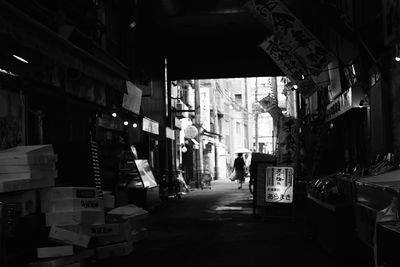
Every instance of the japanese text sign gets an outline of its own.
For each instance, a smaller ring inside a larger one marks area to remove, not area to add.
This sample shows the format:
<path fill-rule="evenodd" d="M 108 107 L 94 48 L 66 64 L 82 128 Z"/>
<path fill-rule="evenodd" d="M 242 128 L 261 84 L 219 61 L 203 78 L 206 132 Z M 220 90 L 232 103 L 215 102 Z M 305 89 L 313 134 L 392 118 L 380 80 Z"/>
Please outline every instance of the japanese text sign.
<path fill-rule="evenodd" d="M 246 3 L 246 7 L 254 17 L 269 29 L 282 41 L 292 48 L 297 55 L 302 58 L 308 69 L 314 74 L 317 74 L 329 64 L 328 57 L 329 53 L 319 41 L 286 7 L 281 1 L 275 0 L 253 0 Z"/>
<path fill-rule="evenodd" d="M 291 167 L 267 167 L 266 176 L 266 202 L 283 203 L 293 203 L 293 187 L 294 183 L 293 168 Z"/>

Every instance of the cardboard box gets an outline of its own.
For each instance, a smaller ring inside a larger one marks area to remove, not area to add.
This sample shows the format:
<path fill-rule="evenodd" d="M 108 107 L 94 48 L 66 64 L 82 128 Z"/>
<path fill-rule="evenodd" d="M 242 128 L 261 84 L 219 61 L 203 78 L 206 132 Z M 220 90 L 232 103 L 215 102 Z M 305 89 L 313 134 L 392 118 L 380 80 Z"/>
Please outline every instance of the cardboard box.
<path fill-rule="evenodd" d="M 29 164 L 27 165 L 34 164 L 44 164 L 56 162 L 57 158 L 54 153 L 52 145 L 36 145 L 34 146 L 19 146 L 11 148 L 6 150 L 0 151 L 0 165 L 20 165 Z"/>
<path fill-rule="evenodd" d="M 122 222 L 126 221 L 129 219 L 140 215 L 147 214 L 149 213 L 145 210 L 132 204 L 129 204 L 129 205 L 118 207 L 107 212 L 107 222 L 111 223 Z"/>
<path fill-rule="evenodd" d="M 35 170 L 30 172 L 10 173 L 0 173 L 0 180 L 5 179 L 17 179 L 22 178 L 39 179 L 56 178 L 58 177 L 58 173 L 57 170 Z"/>
<path fill-rule="evenodd" d="M 83 225 L 104 224 L 105 220 L 104 211 L 71 211 L 69 212 L 54 212 L 46 213 L 46 226 L 59 225 L 58 226 L 79 224 Z"/>
<path fill-rule="evenodd" d="M 105 245 L 120 242 L 127 241 L 131 241 L 135 239 L 139 239 L 139 240 L 143 237 L 140 237 L 140 232 L 147 227 L 147 220 L 143 221 L 139 224 L 135 223 L 133 223 L 129 220 L 127 221 L 122 223 L 118 223 L 119 227 L 119 234 L 113 235 L 104 236 L 100 236 L 96 238 L 97 244 L 101 245 Z M 139 216 L 143 216 L 145 215 L 141 215 Z"/>
<path fill-rule="evenodd" d="M 133 230 L 129 222 L 122 222 L 124 223 L 119 223 L 113 224 L 118 226 L 118 233 L 113 235 L 102 236 L 98 236 L 96 239 L 98 245 L 105 245 L 122 242 L 126 241 L 130 241 L 132 238 L 132 232 Z"/>
<path fill-rule="evenodd" d="M 27 264 L 26 267 L 65 267 L 71 264 L 84 261 L 84 260 L 92 257 L 96 254 L 95 253 L 94 249 L 84 249 L 86 250 L 77 251 L 71 256 L 60 257 L 58 258 L 43 259 L 33 262 Z"/>
<path fill-rule="evenodd" d="M 44 164 L 52 164 L 56 163 L 58 158 L 56 154 L 52 156 L 39 156 L 24 158 L 26 157 L 20 157 L 0 158 L 0 165 L 25 165 Z"/>
<path fill-rule="evenodd" d="M 4 193 L 5 192 L 12 192 L 26 190 L 41 188 L 50 187 L 54 186 L 55 182 L 54 178 L 39 179 L 19 178 L 17 179 L 0 179 L 0 192 Z"/>
<path fill-rule="evenodd" d="M 71 199 L 76 198 L 80 199 L 82 198 L 93 199 L 97 199 L 98 197 L 98 189 L 94 187 L 55 187 L 51 188 L 48 188 L 40 191 L 40 197 L 42 201 L 49 201 L 67 199 Z"/>
<path fill-rule="evenodd" d="M 119 235 L 121 231 L 120 228 L 120 224 L 116 223 L 117 224 L 109 224 L 93 225 L 89 226 L 89 235 L 91 235 L 93 237 L 97 237 L 112 236 Z"/>
<path fill-rule="evenodd" d="M 147 238 L 148 236 L 148 232 L 147 228 L 143 228 L 139 230 L 134 230 L 132 233 L 132 238 L 131 240 L 133 243 L 138 242 Z"/>
<path fill-rule="evenodd" d="M 97 259 L 104 259 L 112 257 L 117 257 L 129 255 L 133 250 L 133 242 L 123 242 L 119 243 L 105 246 L 100 246 L 96 248 L 97 255 Z"/>
<path fill-rule="evenodd" d="M 41 170 L 47 171 L 52 170 L 56 170 L 56 166 L 55 163 L 49 163 L 47 164 L 34 164 L 30 165 L 26 164 L 22 165 L 0 165 L 0 173 L 19 173 L 36 171 Z"/>
<path fill-rule="evenodd" d="M 40 258 L 48 258 L 57 257 L 68 256 L 73 255 L 73 246 L 71 245 L 67 245 L 65 246 L 61 246 L 47 247 L 37 248 L 37 257 Z"/>
<path fill-rule="evenodd" d="M 32 190 L 27 191 L 15 192 L 0 195 L 0 202 L 9 203 L 18 205 L 20 210 L 21 210 L 21 216 L 25 216 L 32 213 L 35 213 L 37 208 L 36 201 L 36 191 Z"/>
<path fill-rule="evenodd" d="M 103 201 L 99 199 L 79 198 L 75 198 L 71 199 L 67 199 L 47 201 L 41 201 L 41 211 L 44 212 L 59 212 L 74 211 L 89 210 L 98 211 L 102 211 L 104 210 L 103 205 Z"/>
<path fill-rule="evenodd" d="M 91 237 L 91 236 L 81 233 L 79 233 L 72 231 L 53 225 L 50 230 L 48 238 L 51 240 L 62 243 L 71 245 L 75 245 L 81 247 L 87 248 L 89 244 Z"/>

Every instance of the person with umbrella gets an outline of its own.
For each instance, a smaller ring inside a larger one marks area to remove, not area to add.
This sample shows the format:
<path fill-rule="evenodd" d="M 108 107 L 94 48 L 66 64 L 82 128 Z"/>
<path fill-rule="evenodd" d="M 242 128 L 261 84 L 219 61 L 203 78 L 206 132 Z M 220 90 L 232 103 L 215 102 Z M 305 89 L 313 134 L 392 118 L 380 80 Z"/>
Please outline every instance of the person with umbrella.
<path fill-rule="evenodd" d="M 243 158 L 242 157 L 243 154 L 242 153 L 238 153 L 238 157 L 235 159 L 233 168 L 234 168 L 237 182 L 238 180 L 239 185 L 238 189 L 241 189 L 245 178 L 245 162 Z"/>

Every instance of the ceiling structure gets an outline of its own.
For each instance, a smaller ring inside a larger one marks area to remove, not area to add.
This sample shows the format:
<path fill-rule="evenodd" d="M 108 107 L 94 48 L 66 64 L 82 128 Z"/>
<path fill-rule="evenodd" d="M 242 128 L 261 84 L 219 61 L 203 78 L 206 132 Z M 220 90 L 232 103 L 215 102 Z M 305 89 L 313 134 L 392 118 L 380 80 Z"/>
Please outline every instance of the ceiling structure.
<path fill-rule="evenodd" d="M 272 32 L 253 17 L 251 13 L 246 9 L 245 5 L 249 0 L 135 0 L 138 8 L 136 12 L 137 28 L 142 30 L 147 38 L 153 40 L 154 46 L 152 51 L 158 51 L 167 58 L 169 78 L 173 80 L 180 79 L 198 79 L 266 76 L 284 76 L 283 72 L 265 52 L 259 46 L 263 41 L 272 36 Z M 324 42 L 331 42 L 330 29 L 334 29 L 348 42 L 366 51 L 365 56 L 374 60 L 373 55 L 379 54 L 382 49 L 379 42 L 381 29 L 379 12 L 381 4 L 379 0 L 349 2 L 337 0 L 279 0 L 315 37 L 323 46 L 328 47 L 332 45 Z M 346 23 L 346 17 L 341 13 L 340 8 L 346 9 L 357 23 L 357 27 L 354 32 Z M 255 0 L 256 4 L 264 4 L 264 1 Z M 349 51 L 343 51 L 340 56 L 344 55 Z M 352 58 L 356 55 L 350 53 Z"/>
<path fill-rule="evenodd" d="M 283 74 L 273 61 L 258 46 L 264 39 L 271 35 L 270 31 L 254 19 L 244 6 L 247 0 L 208 0 L 204 1 L 186 0 L 147 0 L 140 3 L 138 28 L 142 22 L 149 34 L 158 36 L 157 49 L 161 49 L 168 60 L 168 70 L 171 79 L 252 77 L 257 76 L 278 76 Z"/>

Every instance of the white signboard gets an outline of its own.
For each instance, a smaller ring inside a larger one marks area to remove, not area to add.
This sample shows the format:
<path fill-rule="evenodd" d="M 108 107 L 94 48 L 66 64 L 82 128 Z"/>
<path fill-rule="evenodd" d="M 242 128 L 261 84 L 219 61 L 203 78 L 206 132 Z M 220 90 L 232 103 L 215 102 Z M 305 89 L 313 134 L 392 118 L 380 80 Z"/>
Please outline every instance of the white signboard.
<path fill-rule="evenodd" d="M 168 127 L 166 127 L 166 136 L 168 139 L 175 140 L 175 131 L 172 129 Z"/>
<path fill-rule="evenodd" d="M 148 118 L 144 117 L 143 120 L 142 130 L 148 132 L 158 135 L 159 133 L 159 126 L 158 122 L 156 122 Z"/>
<path fill-rule="evenodd" d="M 202 127 L 208 131 L 210 131 L 210 89 L 207 87 L 201 87 L 199 88 L 200 98 L 200 121 L 202 125 Z"/>
<path fill-rule="evenodd" d="M 294 183 L 293 168 L 291 167 L 267 167 L 266 176 L 266 202 L 281 203 L 293 203 L 293 187 Z"/>
<path fill-rule="evenodd" d="M 124 94 L 123 99 L 122 107 L 125 109 L 130 111 L 136 114 L 140 114 L 140 110 L 142 95 L 142 90 L 140 89 L 135 85 L 129 81 L 126 81 L 127 93 L 128 94 Z"/>

